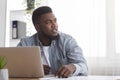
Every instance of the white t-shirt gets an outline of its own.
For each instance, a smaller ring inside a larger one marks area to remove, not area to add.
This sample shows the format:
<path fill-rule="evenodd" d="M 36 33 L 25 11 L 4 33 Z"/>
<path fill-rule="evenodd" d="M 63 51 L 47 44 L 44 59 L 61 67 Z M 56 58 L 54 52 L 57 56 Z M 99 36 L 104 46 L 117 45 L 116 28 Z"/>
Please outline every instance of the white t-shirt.
<path fill-rule="evenodd" d="M 50 65 L 49 56 L 49 46 L 43 46 L 44 53 L 45 54 L 41 56 L 42 58 L 42 62 L 45 66 L 46 65 L 52 66 Z"/>

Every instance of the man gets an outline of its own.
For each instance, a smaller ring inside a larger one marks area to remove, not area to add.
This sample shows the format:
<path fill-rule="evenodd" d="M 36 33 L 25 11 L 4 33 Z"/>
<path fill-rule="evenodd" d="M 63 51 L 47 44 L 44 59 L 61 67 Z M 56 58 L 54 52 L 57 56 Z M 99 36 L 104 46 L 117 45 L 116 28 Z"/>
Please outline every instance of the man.
<path fill-rule="evenodd" d="M 32 15 L 32 20 L 34 25 L 37 32 L 37 33 L 32 36 L 27 38 L 21 39 L 20 44 L 19 42 L 18 46 L 40 46 L 42 59 L 43 63 L 44 71 L 45 74 L 55 74 L 56 76 L 65 78 L 71 76 L 83 75 L 87 75 L 87 71 L 88 71 L 86 63 L 86 61 L 83 56 L 81 48 L 77 45 L 76 41 L 69 35 L 65 34 L 61 32 L 58 32 L 58 27 L 57 20 L 54 14 L 53 13 L 51 8 L 47 6 L 44 6 L 40 7 L 35 10 L 34 11 Z"/>

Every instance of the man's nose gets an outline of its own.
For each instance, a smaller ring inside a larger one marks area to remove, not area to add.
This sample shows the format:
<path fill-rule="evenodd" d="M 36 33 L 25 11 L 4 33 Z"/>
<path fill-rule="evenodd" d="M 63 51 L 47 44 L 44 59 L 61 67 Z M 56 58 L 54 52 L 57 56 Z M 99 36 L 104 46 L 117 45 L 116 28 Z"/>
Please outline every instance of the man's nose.
<path fill-rule="evenodd" d="M 59 25 L 55 22 L 53 22 L 52 25 L 53 28 L 57 28 L 58 26 Z"/>

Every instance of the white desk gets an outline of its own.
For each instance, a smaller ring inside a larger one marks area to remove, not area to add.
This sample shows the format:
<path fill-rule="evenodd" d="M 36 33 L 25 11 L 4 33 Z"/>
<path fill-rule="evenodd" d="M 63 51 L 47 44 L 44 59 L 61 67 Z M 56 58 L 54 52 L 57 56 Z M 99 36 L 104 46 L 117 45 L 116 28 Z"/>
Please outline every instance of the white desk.
<path fill-rule="evenodd" d="M 64 78 L 58 78 L 60 79 L 51 77 L 49 78 L 42 78 L 39 80 L 120 80 L 120 76 L 79 76 L 77 77 Z"/>
<path fill-rule="evenodd" d="M 8 80 L 120 80 L 120 76 L 80 76 L 78 77 L 63 78 L 56 78 L 52 77 L 46 78 L 11 78 Z"/>

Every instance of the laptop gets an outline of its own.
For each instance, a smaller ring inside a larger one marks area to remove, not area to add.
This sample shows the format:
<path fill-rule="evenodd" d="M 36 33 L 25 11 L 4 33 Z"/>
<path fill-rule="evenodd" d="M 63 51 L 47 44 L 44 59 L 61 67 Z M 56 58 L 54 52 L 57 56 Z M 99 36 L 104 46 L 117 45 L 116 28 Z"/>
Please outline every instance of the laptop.
<path fill-rule="evenodd" d="M 0 56 L 4 56 L 6 58 L 7 62 L 6 68 L 8 69 L 10 79 L 11 78 L 15 78 L 19 77 L 24 78 L 42 78 L 44 75 L 44 73 L 41 59 L 40 48 L 36 46 L 37 47 L 0 47 Z"/>

